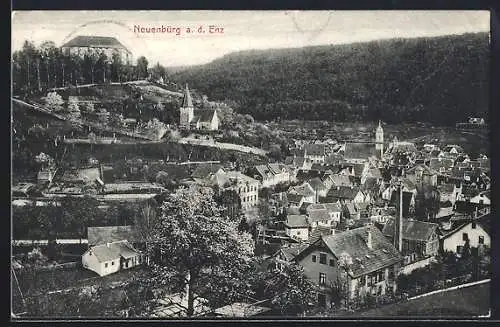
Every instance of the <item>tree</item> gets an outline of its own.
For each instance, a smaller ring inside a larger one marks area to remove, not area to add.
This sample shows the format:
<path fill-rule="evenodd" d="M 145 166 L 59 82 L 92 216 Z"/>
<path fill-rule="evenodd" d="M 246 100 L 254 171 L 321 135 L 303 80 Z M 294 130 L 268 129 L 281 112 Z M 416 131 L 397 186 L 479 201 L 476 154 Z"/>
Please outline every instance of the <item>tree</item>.
<path fill-rule="evenodd" d="M 337 296 L 339 300 L 344 300 L 344 305 L 347 307 L 349 299 L 349 275 L 348 273 L 352 264 L 352 257 L 348 253 L 344 252 L 340 254 L 338 262 L 339 269 L 339 273 L 336 288 L 335 288 L 337 292 Z"/>
<path fill-rule="evenodd" d="M 79 103 L 74 100 L 70 100 L 68 104 L 68 116 L 72 119 L 79 119 L 81 116 L 81 112 L 78 104 Z"/>
<path fill-rule="evenodd" d="M 294 264 L 284 265 L 283 271 L 273 271 L 264 273 L 264 276 L 258 275 L 258 278 L 264 281 L 263 290 L 263 294 L 265 298 L 270 298 L 273 306 L 283 315 L 298 315 L 306 311 L 308 307 L 316 302 L 316 287 L 305 275 L 302 267 Z"/>
<path fill-rule="evenodd" d="M 243 277 L 245 273 L 250 267 L 249 262 L 253 252 L 253 244 L 250 234 L 238 231 L 236 222 L 221 215 L 221 208 L 213 201 L 213 192 L 210 188 L 194 187 L 188 188 L 180 188 L 174 193 L 168 196 L 166 201 L 161 205 L 161 214 L 153 231 L 153 239 L 149 254 L 156 276 L 157 287 L 169 285 L 173 291 L 182 291 L 187 298 L 186 314 L 191 317 L 194 313 L 194 302 L 196 298 L 204 298 L 208 300 L 210 306 L 215 307 L 245 298 L 249 291 L 249 287 Z"/>
<path fill-rule="evenodd" d="M 150 246 L 155 234 L 154 230 L 159 223 L 159 216 L 157 210 L 157 204 L 153 201 L 148 201 L 143 204 L 140 208 L 140 214 L 136 216 L 135 223 L 136 228 L 138 233 L 145 244 L 145 252 L 150 254 L 151 250 Z M 147 257 L 147 263 L 149 266 L 149 257 Z"/>
<path fill-rule="evenodd" d="M 44 99 L 47 106 L 50 110 L 56 111 L 60 111 L 63 109 L 62 105 L 64 104 L 64 100 L 62 98 L 57 92 L 49 92 L 45 98 Z"/>
<path fill-rule="evenodd" d="M 84 107 L 84 111 L 87 113 L 94 113 L 95 111 L 94 103 L 92 102 L 86 102 Z"/>
<path fill-rule="evenodd" d="M 137 78 L 139 79 L 143 79 L 148 77 L 148 60 L 143 56 L 142 56 L 137 59 L 136 72 L 137 70 Z"/>

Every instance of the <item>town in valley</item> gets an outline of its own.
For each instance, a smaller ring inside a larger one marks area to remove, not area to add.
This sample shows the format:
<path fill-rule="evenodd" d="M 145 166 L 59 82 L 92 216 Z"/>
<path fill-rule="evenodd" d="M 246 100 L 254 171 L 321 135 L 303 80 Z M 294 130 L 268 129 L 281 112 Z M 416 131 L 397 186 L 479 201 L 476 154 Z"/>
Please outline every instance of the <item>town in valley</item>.
<path fill-rule="evenodd" d="M 310 317 L 353 319 L 361 317 L 395 318 L 490 317 L 491 261 L 491 171 L 488 118 L 489 70 L 489 42 L 488 31 L 366 41 L 347 44 L 298 45 L 267 50 L 235 50 L 208 63 L 170 66 L 125 45 L 127 37 L 136 38 L 132 31 L 122 31 L 121 38 L 101 28 L 99 34 L 79 30 L 63 39 L 22 40 L 12 54 L 12 177 L 11 310 L 13 318 L 109 318 L 188 319 Z M 213 21 L 221 38 L 230 37 L 231 29 Z M 28 11 L 13 18 L 31 19 Z M 166 50 L 170 39 L 159 35 Z M 176 52 L 160 54 L 173 59 Z M 172 39 L 176 28 L 168 26 Z"/>

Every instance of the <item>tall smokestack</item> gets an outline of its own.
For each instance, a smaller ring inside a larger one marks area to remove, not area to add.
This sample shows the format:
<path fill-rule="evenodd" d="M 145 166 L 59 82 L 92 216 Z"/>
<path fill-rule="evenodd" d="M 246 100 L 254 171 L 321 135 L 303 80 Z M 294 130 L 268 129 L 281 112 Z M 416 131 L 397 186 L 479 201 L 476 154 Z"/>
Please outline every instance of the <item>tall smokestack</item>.
<path fill-rule="evenodd" d="M 399 186 L 399 215 L 397 219 L 397 223 L 395 226 L 396 235 L 395 239 L 396 243 L 396 249 L 400 252 L 402 252 L 402 237 L 403 231 L 402 227 L 403 223 L 403 188 L 401 183 Z"/>
<path fill-rule="evenodd" d="M 371 251 L 372 247 L 372 236 L 370 226 L 368 226 L 367 231 L 367 239 L 366 244 L 367 242 L 367 246 Z"/>

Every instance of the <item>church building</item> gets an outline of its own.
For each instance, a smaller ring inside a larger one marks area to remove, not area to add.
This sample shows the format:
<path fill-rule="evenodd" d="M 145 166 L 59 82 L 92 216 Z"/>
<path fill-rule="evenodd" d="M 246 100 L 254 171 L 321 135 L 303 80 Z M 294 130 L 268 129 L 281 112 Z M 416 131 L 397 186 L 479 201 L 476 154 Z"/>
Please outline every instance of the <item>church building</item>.
<path fill-rule="evenodd" d="M 181 106 L 180 111 L 180 128 L 186 130 L 218 130 L 219 126 L 219 119 L 216 109 L 195 109 L 193 103 L 187 84 L 186 85 L 184 96 Z"/>

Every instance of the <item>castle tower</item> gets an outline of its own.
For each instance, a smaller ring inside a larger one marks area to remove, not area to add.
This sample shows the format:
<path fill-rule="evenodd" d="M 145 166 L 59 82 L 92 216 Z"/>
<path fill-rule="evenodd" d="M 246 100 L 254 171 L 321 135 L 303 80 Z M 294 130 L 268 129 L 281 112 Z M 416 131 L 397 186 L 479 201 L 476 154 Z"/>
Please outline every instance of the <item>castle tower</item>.
<path fill-rule="evenodd" d="M 377 156 L 380 158 L 378 159 L 383 159 L 384 149 L 384 133 L 383 129 L 381 125 L 381 121 L 379 119 L 379 124 L 376 130 L 376 146 Z"/>
<path fill-rule="evenodd" d="M 188 88 L 188 84 L 186 83 L 185 91 L 182 103 L 180 109 L 180 124 L 179 124 L 181 129 L 189 129 L 191 121 L 193 120 L 194 116 L 194 108 L 191 96 Z"/>

